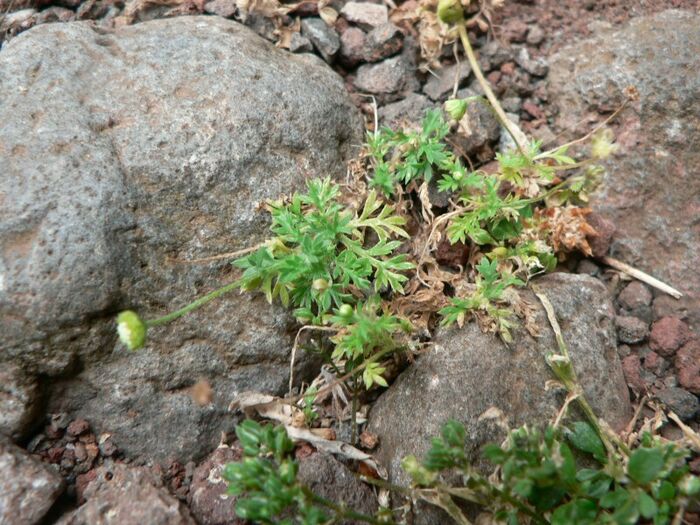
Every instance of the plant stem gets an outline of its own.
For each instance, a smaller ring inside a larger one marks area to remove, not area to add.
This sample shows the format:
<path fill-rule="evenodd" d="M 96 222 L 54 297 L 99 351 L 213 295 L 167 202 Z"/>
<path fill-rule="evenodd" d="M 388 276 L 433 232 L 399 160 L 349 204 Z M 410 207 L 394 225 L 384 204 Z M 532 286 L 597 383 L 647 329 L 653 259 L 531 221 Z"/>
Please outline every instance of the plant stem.
<path fill-rule="evenodd" d="M 351 443 L 354 447 L 356 445 L 357 437 L 357 409 L 358 395 L 357 374 L 353 378 L 353 395 L 352 404 L 351 427 Z"/>
<path fill-rule="evenodd" d="M 334 511 L 336 515 L 336 520 L 343 519 L 357 520 L 374 525 L 390 525 L 394 523 L 393 521 L 381 521 L 374 517 L 357 512 L 347 508 L 343 505 L 339 505 L 332 501 L 317 495 L 307 487 L 303 486 L 302 490 L 307 497 L 312 501 Z"/>
<path fill-rule="evenodd" d="M 546 314 L 554 333 L 558 348 L 560 352 L 568 361 L 571 373 L 571 377 L 560 377 L 555 368 L 552 369 L 565 386 L 569 392 L 577 395 L 576 400 L 580 406 L 588 420 L 595 429 L 610 454 L 611 458 L 615 457 L 616 452 L 613 446 L 613 443 L 625 454 L 629 456 L 630 450 L 628 446 L 613 432 L 606 431 L 609 429 L 603 427 L 598 417 L 586 398 L 574 368 L 556 316 L 552 305 L 546 295 L 533 285 L 533 290 L 545 309 Z"/>
<path fill-rule="evenodd" d="M 460 38 L 472 70 L 501 123 L 512 137 L 520 153 L 524 155 L 524 144 L 527 143 L 527 138 L 519 127 L 507 118 L 503 109 L 482 72 L 468 38 L 465 23 L 460 23 L 457 25 Z"/>
<path fill-rule="evenodd" d="M 166 324 L 188 313 L 197 309 L 211 301 L 235 289 L 240 285 L 240 281 L 236 280 L 196 300 L 182 308 L 166 315 L 155 319 L 146 321 L 147 328 Z"/>

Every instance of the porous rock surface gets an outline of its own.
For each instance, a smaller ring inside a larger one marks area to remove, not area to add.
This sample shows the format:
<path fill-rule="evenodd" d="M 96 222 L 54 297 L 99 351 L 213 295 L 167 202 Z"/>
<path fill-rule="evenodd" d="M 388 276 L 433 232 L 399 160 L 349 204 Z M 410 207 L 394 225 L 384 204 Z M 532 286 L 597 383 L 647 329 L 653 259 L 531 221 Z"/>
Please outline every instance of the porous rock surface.
<path fill-rule="evenodd" d="M 621 114 L 617 140 L 621 147 L 618 153 L 606 163 L 607 173 L 592 201 L 596 210 L 614 222 L 618 229 L 611 250 L 613 256 L 654 275 L 682 291 L 686 296 L 672 304 L 672 315 L 688 320 L 692 330 L 697 332 L 700 327 L 700 280 L 696 276 L 700 263 L 700 141 L 700 77 L 693 73 L 700 68 L 700 14 L 678 10 L 668 10 L 657 14 L 633 19 L 625 28 L 605 31 L 591 38 L 563 49 L 549 60 L 550 70 L 548 79 L 550 101 L 559 108 L 558 127 L 580 130 L 580 126 L 571 126 L 600 111 L 610 112 L 623 103 L 625 87 L 634 86 L 640 98 Z"/>
<path fill-rule="evenodd" d="M 59 474 L 55 472 L 37 459 L 31 456 L 24 450 L 11 443 L 6 438 L 0 437 L 0 504 L 0 523 L 18 525 L 33 525 L 41 522 L 46 514 L 63 490 L 64 484 Z"/>
<path fill-rule="evenodd" d="M 196 525 L 187 508 L 164 489 L 160 479 L 144 467 L 131 467 L 121 464 L 100 467 L 97 471 L 95 479 L 88 484 L 84 494 L 87 501 L 76 510 L 65 515 L 56 523 L 59 525 Z"/>
<path fill-rule="evenodd" d="M 98 431 L 109 431 L 128 457 L 196 459 L 215 447 L 220 431 L 231 424 L 225 409 L 233 395 L 246 388 L 281 393 L 286 385 L 295 324 L 282 308 L 268 305 L 262 297 L 234 293 L 164 328 L 150 330 L 150 345 L 132 354 L 116 343 L 114 314 L 127 306 L 156 318 L 233 279 L 226 260 L 205 264 L 185 264 L 181 261 L 251 247 L 267 238 L 268 215 L 257 208 L 261 201 L 303 188 L 306 177 L 345 175 L 345 164 L 362 140 L 362 121 L 345 92 L 341 79 L 316 57 L 288 55 L 237 23 L 212 17 L 178 17 L 106 31 L 87 23 L 53 24 L 35 27 L 10 41 L 0 52 L 0 305 L 0 363 L 17 365 L 27 377 L 49 377 L 48 410 L 87 418 Z M 213 388 L 213 403 L 197 404 L 188 389 L 201 378 Z M 310 363 L 301 356 L 299 378 Z"/>
<path fill-rule="evenodd" d="M 553 419 L 562 405 L 564 397 L 560 390 L 545 388 L 545 383 L 555 377 L 544 360 L 547 353 L 557 351 L 556 341 L 540 303 L 529 290 L 523 296 L 536 310 L 535 319 L 542 335 L 534 339 L 521 325 L 514 333 L 514 341 L 509 349 L 493 334 L 482 333 L 476 323 L 439 330 L 434 339 L 435 346 L 415 361 L 379 399 L 370 414 L 369 430 L 380 437 L 380 446 L 375 456 L 389 469 L 391 480 L 404 484 L 410 480 L 400 467 L 401 459 L 410 454 L 422 458 L 429 448 L 432 437 L 439 435 L 442 426 L 449 418 L 465 423 L 472 453 L 487 442 L 500 442 L 505 433 L 491 420 L 478 420 L 492 406 L 502 411 L 510 427 L 544 424 Z M 589 401 L 600 416 L 617 429 L 626 424 L 631 412 L 629 397 L 616 349 L 613 309 L 605 287 L 591 276 L 556 273 L 536 280 L 536 284 L 552 303 L 576 371 Z"/>

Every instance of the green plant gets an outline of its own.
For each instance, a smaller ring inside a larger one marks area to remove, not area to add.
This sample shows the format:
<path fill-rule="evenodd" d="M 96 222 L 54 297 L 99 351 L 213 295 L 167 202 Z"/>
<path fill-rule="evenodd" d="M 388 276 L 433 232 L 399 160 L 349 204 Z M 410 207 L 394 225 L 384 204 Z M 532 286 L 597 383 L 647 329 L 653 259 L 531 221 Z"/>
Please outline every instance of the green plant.
<path fill-rule="evenodd" d="M 689 474 L 685 460 L 689 452 L 645 433 L 639 446 L 624 458 L 610 455 L 593 427 L 581 421 L 572 424 L 570 429 L 548 426 L 541 431 L 525 426 L 511 431 L 503 445 L 487 445 L 482 454 L 497 468 L 494 475 L 487 477 L 476 472 L 465 455 L 465 429 L 459 422 L 452 421 L 445 424 L 441 437 L 434 438 L 432 446 L 422 463 L 411 457 L 404 459 L 403 466 L 412 477 L 420 495 L 431 490 L 441 493 L 442 506 L 460 523 L 468 523 L 453 498 L 475 503 L 491 514 L 496 522 L 515 525 L 525 523 L 560 525 L 634 524 L 643 518 L 658 524 L 669 524 L 687 504 L 689 498 L 700 493 L 700 479 Z M 440 482 L 440 474 L 455 469 L 462 475 L 462 484 L 456 488 Z M 587 463 L 595 466 L 583 466 L 569 445 L 575 448 L 579 456 L 588 456 Z"/>
<path fill-rule="evenodd" d="M 329 179 L 309 181 L 307 194 L 295 194 L 289 203 L 278 201 L 269 204 L 272 221 L 271 231 L 277 236 L 253 253 L 235 261 L 234 265 L 245 270 L 239 281 L 243 290 L 262 290 L 270 301 L 278 297 L 283 304 L 295 307 L 295 314 L 300 320 L 317 324 L 323 323 L 333 307 L 337 308 L 358 302 L 351 288 L 363 293 L 378 292 L 385 288 L 398 292 L 403 292 L 402 284 L 408 279 L 401 272 L 414 268 L 404 255 L 391 255 L 401 243 L 397 240 L 389 240 L 391 236 L 408 237 L 402 226 L 406 220 L 393 214 L 393 208 L 379 201 L 375 192 L 368 193 L 362 212 L 354 215 L 338 201 L 340 187 Z M 368 247 L 365 240 L 367 230 L 373 231 L 378 240 Z"/>
<path fill-rule="evenodd" d="M 496 261 L 490 261 L 485 256 L 476 268 L 478 272 L 476 279 L 476 290 L 467 298 L 452 298 L 449 305 L 440 310 L 442 317 L 442 324 L 449 325 L 456 323 L 460 326 L 464 323 L 466 314 L 470 312 L 482 311 L 498 323 L 498 332 L 505 342 L 513 340 L 509 330 L 512 326 L 510 319 L 512 314 L 511 310 L 507 308 L 498 308 L 497 303 L 502 300 L 504 291 L 510 286 L 520 286 L 525 283 L 511 274 L 499 274 Z"/>
<path fill-rule="evenodd" d="M 372 524 L 392 523 L 391 519 L 381 517 L 386 512 L 381 510 L 377 517 L 365 515 L 317 495 L 297 480 L 298 465 L 292 456 L 294 445 L 282 426 L 261 425 L 252 420 L 247 420 L 236 427 L 236 434 L 243 449 L 244 459 L 240 462 L 227 464 L 221 475 L 229 484 L 229 494 L 243 496 L 237 499 L 235 510 L 239 517 L 257 523 L 287 525 L 299 524 L 306 525 L 320 525 L 344 519 L 364 522 Z"/>
<path fill-rule="evenodd" d="M 475 504 L 492 518 L 490 523 L 554 525 L 632 525 L 646 519 L 656 525 L 679 524 L 690 499 L 700 497 L 700 478 L 691 475 L 686 462 L 689 450 L 644 432 L 635 447 L 630 447 L 599 420 L 587 401 L 574 371 L 551 305 L 545 296 L 539 295 L 556 336 L 559 351 L 548 354 L 547 361 L 555 376 L 568 391 L 570 399 L 579 404 L 586 418 L 561 425 L 561 419 L 541 430 L 526 425 L 511 431 L 503 444 L 485 446 L 481 453 L 496 469 L 488 477 L 474 467 L 467 453 L 467 432 L 462 424 L 454 420 L 446 422 L 439 437 L 433 438 L 431 447 L 422 461 L 411 455 L 403 459 L 402 467 L 413 479 L 413 487 L 407 489 L 375 480 L 368 481 L 441 507 L 460 525 L 470 525 L 459 502 Z M 273 486 L 282 500 L 285 494 L 279 484 L 269 483 L 265 477 L 276 478 L 275 470 L 259 466 L 245 470 L 234 465 L 226 468 L 243 474 L 228 477 L 233 493 L 245 496 L 239 501 L 245 510 L 252 504 L 264 505 L 259 487 Z M 294 487 L 310 498 L 307 487 Z M 445 481 L 444 474 L 450 473 L 450 480 L 460 479 L 459 483 Z M 279 428 L 265 432 L 285 432 Z M 382 520 L 390 517 L 383 510 Z"/>
<path fill-rule="evenodd" d="M 368 134 L 367 147 L 369 153 L 376 163 L 374 176 L 369 185 L 381 189 L 385 195 L 391 195 L 395 193 L 397 182 L 408 184 L 412 181 L 422 179 L 429 182 L 435 173 L 449 168 L 455 161 L 454 154 L 448 150 L 444 140 L 449 132 L 449 127 L 438 110 L 432 110 L 427 112 L 419 131 L 394 131 L 388 128 L 383 128 L 380 133 Z"/>

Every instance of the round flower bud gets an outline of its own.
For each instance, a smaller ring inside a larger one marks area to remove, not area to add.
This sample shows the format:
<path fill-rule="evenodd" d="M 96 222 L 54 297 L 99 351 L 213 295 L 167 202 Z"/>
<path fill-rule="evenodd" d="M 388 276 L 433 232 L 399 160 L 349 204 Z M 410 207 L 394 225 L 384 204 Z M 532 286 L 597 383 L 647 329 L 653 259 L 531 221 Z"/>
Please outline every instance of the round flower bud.
<path fill-rule="evenodd" d="M 467 101 L 463 99 L 450 99 L 445 102 L 444 106 L 447 113 L 452 119 L 456 121 L 460 121 L 464 115 L 467 109 Z"/>
<path fill-rule="evenodd" d="M 353 309 L 350 305 L 346 304 L 343 304 L 339 309 L 338 313 L 341 317 L 348 318 L 353 314 Z"/>
<path fill-rule="evenodd" d="M 312 288 L 315 290 L 320 292 L 325 290 L 329 287 L 329 283 L 327 280 L 322 278 L 318 278 L 313 281 Z"/>
<path fill-rule="evenodd" d="M 437 11 L 438 18 L 445 24 L 454 24 L 463 21 L 464 17 L 464 13 L 463 8 L 459 0 L 440 0 L 438 4 Z"/>
<path fill-rule="evenodd" d="M 117 329 L 120 340 L 129 350 L 135 350 L 140 348 L 145 344 L 147 327 L 146 325 L 135 312 L 128 310 L 120 313 L 117 318 Z"/>

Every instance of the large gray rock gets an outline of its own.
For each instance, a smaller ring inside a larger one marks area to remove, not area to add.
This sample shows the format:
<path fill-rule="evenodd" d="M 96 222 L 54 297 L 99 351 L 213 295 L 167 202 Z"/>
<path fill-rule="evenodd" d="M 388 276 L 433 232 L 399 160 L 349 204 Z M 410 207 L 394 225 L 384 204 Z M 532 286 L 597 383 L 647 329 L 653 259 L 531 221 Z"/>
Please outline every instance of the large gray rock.
<path fill-rule="evenodd" d="M 0 436 L 0 502 L 0 523 L 18 525 L 33 525 L 41 522 L 46 514 L 63 490 L 64 484 L 60 476 L 37 459 L 31 456 L 24 450 L 11 443 L 4 438 Z"/>
<path fill-rule="evenodd" d="M 700 281 L 697 277 L 697 269 L 700 265 L 700 155 L 700 76 L 694 73 L 700 69 L 700 14 L 670 9 L 652 16 L 635 18 L 627 27 L 606 32 L 562 50 L 550 59 L 549 98 L 560 110 L 557 125 L 580 131 L 581 126 L 571 126 L 587 116 L 600 121 L 599 111 L 610 112 L 623 101 L 623 90 L 632 84 L 639 91 L 640 99 L 622 114 L 618 137 L 621 148 L 616 157 L 607 163 L 607 174 L 593 201 L 596 209 L 617 225 L 616 237 L 611 249 L 612 255 L 657 277 L 680 289 L 687 296 L 674 304 L 674 315 L 686 318 L 696 332 L 700 327 Z"/>
<path fill-rule="evenodd" d="M 375 456 L 389 469 L 391 480 L 404 484 L 410 480 L 400 467 L 401 459 L 410 454 L 423 457 L 431 445 L 431 437 L 438 436 L 443 423 L 452 418 L 465 423 L 473 452 L 487 442 L 499 442 L 505 435 L 492 421 L 479 421 L 479 417 L 491 407 L 501 409 L 510 427 L 544 424 L 553 419 L 562 405 L 564 397 L 561 391 L 547 390 L 544 383 L 555 378 L 545 361 L 545 354 L 557 350 L 555 339 L 540 302 L 527 290 L 523 295 L 536 309 L 535 318 L 542 335 L 533 339 L 522 326 L 514 332 L 514 342 L 509 349 L 492 334 L 483 334 L 474 321 L 460 328 L 441 329 L 434 339 L 435 347 L 417 359 L 379 399 L 370 414 L 369 430 L 380 437 L 380 446 Z M 537 284 L 552 302 L 575 368 L 589 401 L 600 416 L 616 428 L 624 427 L 631 413 L 628 394 L 616 349 L 612 307 L 605 288 L 598 280 L 588 276 L 565 274 L 553 274 L 537 280 Z"/>
<path fill-rule="evenodd" d="M 281 308 L 268 306 L 262 298 L 232 294 L 165 328 L 152 330 L 149 347 L 134 354 L 115 344 L 114 314 L 128 306 L 152 316 L 163 314 L 233 279 L 226 261 L 206 264 L 184 264 L 180 261 L 249 247 L 267 238 L 268 215 L 257 208 L 260 202 L 303 187 L 306 176 L 344 176 L 346 163 L 362 140 L 361 118 L 346 94 L 341 79 L 316 57 L 293 56 L 280 50 L 237 23 L 212 17 L 182 17 L 134 25 L 110 33 L 84 23 L 39 26 L 10 41 L 0 52 L 0 276 L 0 362 L 16 362 L 26 373 L 58 378 L 50 395 L 49 409 L 84 416 L 100 431 L 109 431 L 126 455 L 188 460 L 210 451 L 227 423 L 226 406 L 232 396 L 248 387 L 281 393 L 286 384 L 294 324 Z M 214 404 L 201 407 L 190 398 L 188 388 L 202 378 L 214 388 Z"/>
<path fill-rule="evenodd" d="M 84 495 L 87 500 L 81 507 L 63 516 L 56 524 L 60 525 L 197 525 L 185 506 L 171 495 L 164 488 L 161 480 L 144 467 L 131 467 L 121 464 L 115 464 L 109 467 L 104 466 L 97 469 L 95 479 L 87 485 Z"/>

